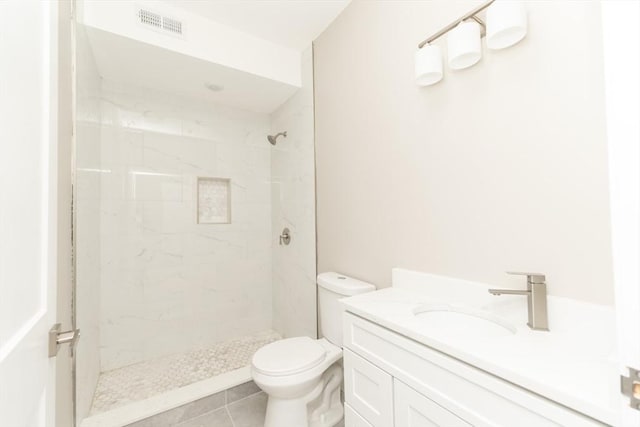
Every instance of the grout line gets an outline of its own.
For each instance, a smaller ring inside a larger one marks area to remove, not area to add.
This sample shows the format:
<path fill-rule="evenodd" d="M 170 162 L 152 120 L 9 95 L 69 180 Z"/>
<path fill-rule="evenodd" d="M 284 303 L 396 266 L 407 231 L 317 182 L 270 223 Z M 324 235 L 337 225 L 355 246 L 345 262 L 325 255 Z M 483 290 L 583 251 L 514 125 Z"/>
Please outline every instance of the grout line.
<path fill-rule="evenodd" d="M 229 406 L 255 396 L 263 392 L 264 391 L 260 390 L 259 391 L 232 402 L 224 406 Z"/>
<path fill-rule="evenodd" d="M 232 427 L 236 427 L 232 416 L 229 410 L 228 405 L 227 406 L 226 404 L 225 409 L 230 420 L 232 425 Z"/>
<path fill-rule="evenodd" d="M 188 422 L 220 410 L 224 409 L 228 416 L 231 422 L 232 427 L 236 427 L 235 422 L 231 413 L 229 407 L 234 404 L 255 396 L 263 392 L 261 390 L 257 392 L 235 401 L 230 404 L 226 404 L 218 408 L 213 409 L 204 413 L 191 418 L 186 419 L 179 421 L 181 422 L 175 426 L 180 427 L 181 424 L 185 424 Z M 226 395 L 225 398 L 226 400 Z"/>

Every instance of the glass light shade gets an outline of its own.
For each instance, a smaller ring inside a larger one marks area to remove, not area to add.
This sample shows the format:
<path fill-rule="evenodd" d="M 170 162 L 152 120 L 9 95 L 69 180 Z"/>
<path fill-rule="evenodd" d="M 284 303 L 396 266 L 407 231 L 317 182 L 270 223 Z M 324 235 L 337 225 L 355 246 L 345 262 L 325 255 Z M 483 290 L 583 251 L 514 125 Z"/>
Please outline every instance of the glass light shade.
<path fill-rule="evenodd" d="M 438 82 L 442 79 L 443 75 L 442 53 L 439 46 L 430 45 L 426 45 L 422 48 L 417 50 L 415 54 L 415 71 L 416 83 L 420 86 L 427 86 L 432 85 Z"/>
<path fill-rule="evenodd" d="M 487 35 L 487 47 L 495 50 L 509 47 L 517 43 L 523 39 L 527 32 L 527 16 L 525 7 L 521 1 L 505 0 L 496 0 L 487 10 Z"/>
<path fill-rule="evenodd" d="M 479 24 L 474 21 L 466 21 L 461 23 L 449 32 L 447 36 L 448 52 L 448 62 L 450 67 L 455 70 L 465 69 L 475 64 L 480 60 L 482 55 L 481 46 L 481 29 Z"/>

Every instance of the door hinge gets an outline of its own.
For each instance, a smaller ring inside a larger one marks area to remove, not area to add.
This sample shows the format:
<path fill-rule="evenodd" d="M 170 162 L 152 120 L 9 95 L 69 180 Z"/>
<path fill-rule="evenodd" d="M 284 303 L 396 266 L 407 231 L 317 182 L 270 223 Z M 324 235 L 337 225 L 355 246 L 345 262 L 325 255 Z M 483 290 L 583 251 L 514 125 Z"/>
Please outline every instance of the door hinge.
<path fill-rule="evenodd" d="M 633 368 L 629 368 L 629 376 L 627 377 L 621 375 L 621 390 L 622 394 L 630 398 L 630 406 L 635 409 L 640 410 L 640 371 Z"/>
<path fill-rule="evenodd" d="M 80 330 L 78 329 L 67 331 L 61 332 L 61 323 L 56 323 L 58 324 L 53 325 L 49 332 L 48 337 L 48 353 L 49 357 L 55 357 L 57 354 L 60 345 L 68 343 L 73 347 L 75 346 L 80 335 Z"/>

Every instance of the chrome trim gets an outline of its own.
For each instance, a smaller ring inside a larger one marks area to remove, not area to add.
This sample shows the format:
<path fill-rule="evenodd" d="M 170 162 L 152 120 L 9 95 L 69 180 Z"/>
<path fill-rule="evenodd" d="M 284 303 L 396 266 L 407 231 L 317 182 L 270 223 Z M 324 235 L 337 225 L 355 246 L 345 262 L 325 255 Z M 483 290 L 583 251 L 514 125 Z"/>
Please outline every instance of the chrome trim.
<path fill-rule="evenodd" d="M 454 28 L 460 23 L 469 19 L 472 19 L 479 23 L 483 29 L 483 34 L 485 31 L 485 25 L 483 21 L 474 15 L 479 13 L 490 6 L 495 0 L 489 0 L 489 1 L 481 5 L 444 27 L 440 30 L 435 33 L 431 36 L 419 43 L 418 48 L 421 49 L 426 45 L 434 41 Z"/>

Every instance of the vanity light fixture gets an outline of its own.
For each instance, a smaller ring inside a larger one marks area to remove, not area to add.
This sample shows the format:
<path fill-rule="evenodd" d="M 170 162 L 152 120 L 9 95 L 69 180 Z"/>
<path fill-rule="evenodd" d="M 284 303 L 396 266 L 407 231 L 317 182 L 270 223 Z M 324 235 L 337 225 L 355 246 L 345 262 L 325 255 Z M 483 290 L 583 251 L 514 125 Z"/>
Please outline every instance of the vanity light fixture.
<path fill-rule="evenodd" d="M 457 70 L 467 68 L 475 64 L 480 60 L 482 55 L 481 38 L 487 36 L 487 47 L 491 49 L 502 49 L 512 46 L 522 40 L 527 32 L 527 15 L 522 1 L 508 0 L 489 0 L 451 23 L 420 43 L 415 58 L 416 81 L 419 86 L 433 85 L 442 79 L 441 63 L 441 56 L 439 48 L 431 43 L 448 33 L 448 63 L 451 68 Z M 487 8 L 487 23 L 476 16 Z M 438 74 L 438 61 L 440 61 L 440 71 Z"/>
<path fill-rule="evenodd" d="M 523 3 L 519 1 L 508 1 L 502 0 L 495 2 L 492 6 L 487 9 L 487 24 L 486 33 L 487 47 L 494 50 L 506 48 L 516 44 L 524 38 L 527 32 L 527 14 Z"/>
<path fill-rule="evenodd" d="M 447 38 L 448 64 L 453 70 L 461 70 L 473 66 L 480 60 L 482 55 L 481 40 L 481 28 L 479 23 L 471 20 L 460 23 L 448 33 Z"/>
<path fill-rule="evenodd" d="M 443 75 L 442 53 L 440 47 L 436 45 L 428 45 L 420 49 L 415 52 L 415 75 L 417 84 L 421 86 L 427 86 L 432 85 L 438 82 L 442 79 Z"/>

